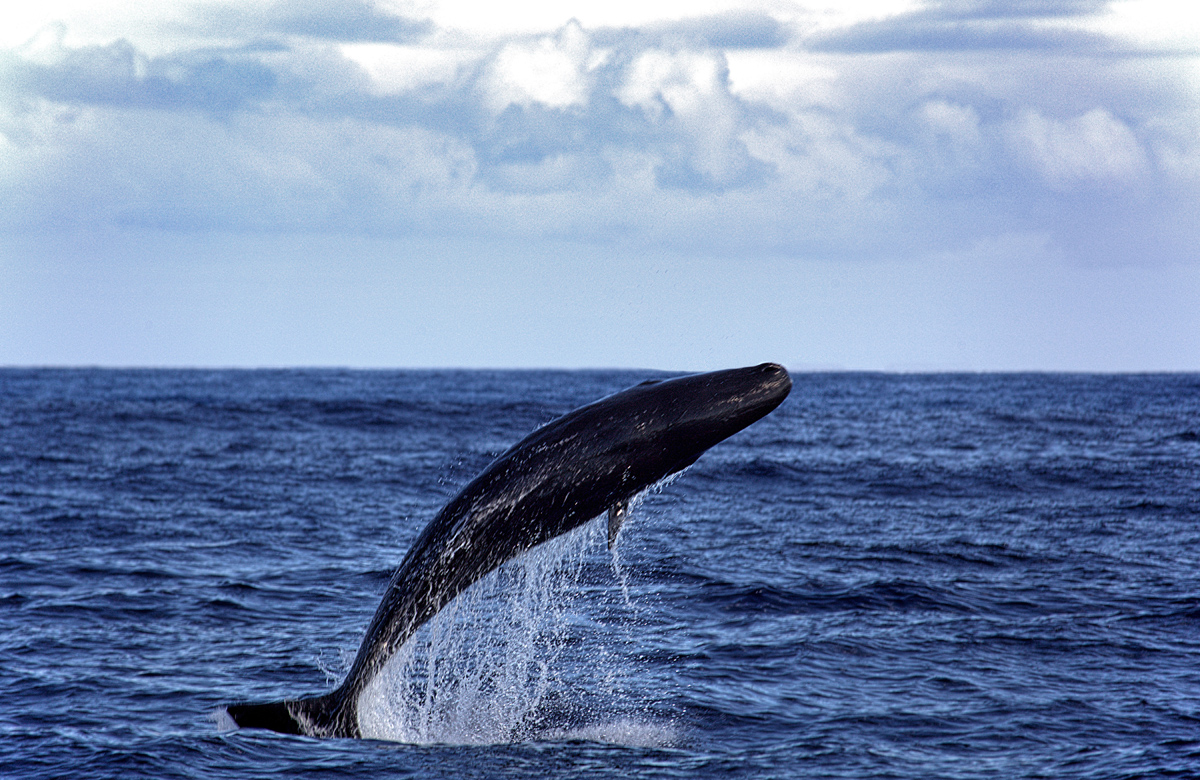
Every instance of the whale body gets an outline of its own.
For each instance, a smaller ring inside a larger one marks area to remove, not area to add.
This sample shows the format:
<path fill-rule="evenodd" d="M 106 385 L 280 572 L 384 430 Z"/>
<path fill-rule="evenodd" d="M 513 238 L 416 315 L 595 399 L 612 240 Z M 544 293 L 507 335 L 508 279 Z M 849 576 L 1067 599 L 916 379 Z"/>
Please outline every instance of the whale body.
<path fill-rule="evenodd" d="M 610 546 L 619 530 L 631 498 L 657 482 L 690 466 L 709 448 L 767 415 L 787 397 L 793 383 L 782 365 L 769 364 L 648 381 L 579 408 L 539 428 L 496 459 L 445 506 L 423 530 L 393 576 L 345 680 L 330 693 L 282 701 L 232 704 L 225 708 L 238 726 L 319 737 L 359 737 L 358 698 L 365 688 L 410 636 L 463 590 L 511 558 L 608 511 Z"/>

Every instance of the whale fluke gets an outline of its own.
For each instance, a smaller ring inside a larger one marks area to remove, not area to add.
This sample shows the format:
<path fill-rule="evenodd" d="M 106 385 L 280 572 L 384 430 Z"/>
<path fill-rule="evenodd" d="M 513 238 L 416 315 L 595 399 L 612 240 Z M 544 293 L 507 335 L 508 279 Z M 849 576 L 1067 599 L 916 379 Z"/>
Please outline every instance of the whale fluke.
<path fill-rule="evenodd" d="M 345 691 L 340 688 L 331 693 L 298 699 L 259 703 L 243 703 L 227 705 L 226 710 L 240 727 L 267 729 L 281 733 L 322 737 L 345 736 L 358 737 L 359 733 L 355 709 L 345 706 Z"/>

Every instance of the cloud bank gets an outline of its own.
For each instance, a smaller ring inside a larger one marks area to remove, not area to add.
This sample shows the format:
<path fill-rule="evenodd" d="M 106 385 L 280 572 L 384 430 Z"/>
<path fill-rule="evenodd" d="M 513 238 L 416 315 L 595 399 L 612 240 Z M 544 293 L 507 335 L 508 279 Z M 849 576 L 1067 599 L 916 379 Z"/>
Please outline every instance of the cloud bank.
<path fill-rule="evenodd" d="M 471 236 L 502 239 L 560 239 L 725 254 L 896 257 L 952 251 L 1009 236 L 1030 236 L 1085 262 L 1134 264 L 1197 260 L 1200 221 L 1200 55 L 1175 39 L 1126 37 L 1113 29 L 1114 7 L 1104 2 L 932 2 L 888 15 L 832 23 L 818 8 L 732 8 L 709 16 L 626 25 L 593 25 L 567 18 L 552 28 L 488 37 L 364 0 L 294 0 L 257 6 L 217 3 L 172 7 L 145 33 L 74 42 L 70 22 L 50 24 L 25 44 L 0 53 L 0 230 L 15 231 L 132 227 L 188 231 L 313 231 L 381 236 Z"/>

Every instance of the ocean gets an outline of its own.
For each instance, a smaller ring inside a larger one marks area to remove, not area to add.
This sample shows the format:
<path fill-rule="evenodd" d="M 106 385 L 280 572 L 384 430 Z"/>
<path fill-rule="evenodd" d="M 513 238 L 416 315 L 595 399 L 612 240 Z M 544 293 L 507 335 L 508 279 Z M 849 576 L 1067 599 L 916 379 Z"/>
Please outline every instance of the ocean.
<path fill-rule="evenodd" d="M 326 692 L 344 674 L 394 567 L 439 507 L 504 449 L 563 412 L 660 373 L 641 371 L 462 371 L 1 369 L 0 397 L 0 778 L 503 778 L 1115 778 L 1200 776 L 1200 375 L 796 373 L 791 397 L 770 416 L 715 447 L 682 475 L 643 494 L 611 552 L 602 518 L 521 557 L 476 584 L 410 640 L 363 703 L 376 740 L 322 740 L 231 728 L 221 705 Z"/>

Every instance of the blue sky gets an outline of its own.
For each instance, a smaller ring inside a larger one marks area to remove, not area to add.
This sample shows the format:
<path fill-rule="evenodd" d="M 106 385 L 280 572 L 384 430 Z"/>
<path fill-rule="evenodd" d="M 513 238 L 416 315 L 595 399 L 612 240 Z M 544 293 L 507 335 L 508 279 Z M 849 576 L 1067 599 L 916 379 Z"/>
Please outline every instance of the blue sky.
<path fill-rule="evenodd" d="M 588 3 L 504 4 L 293 0 L 265 2 L 48 2 L 0 13 L 0 365 L 641 367 L 694 370 L 777 359 L 794 369 L 972 370 L 1200 370 L 1200 18 L 1178 2 L 1041 1 Z"/>

